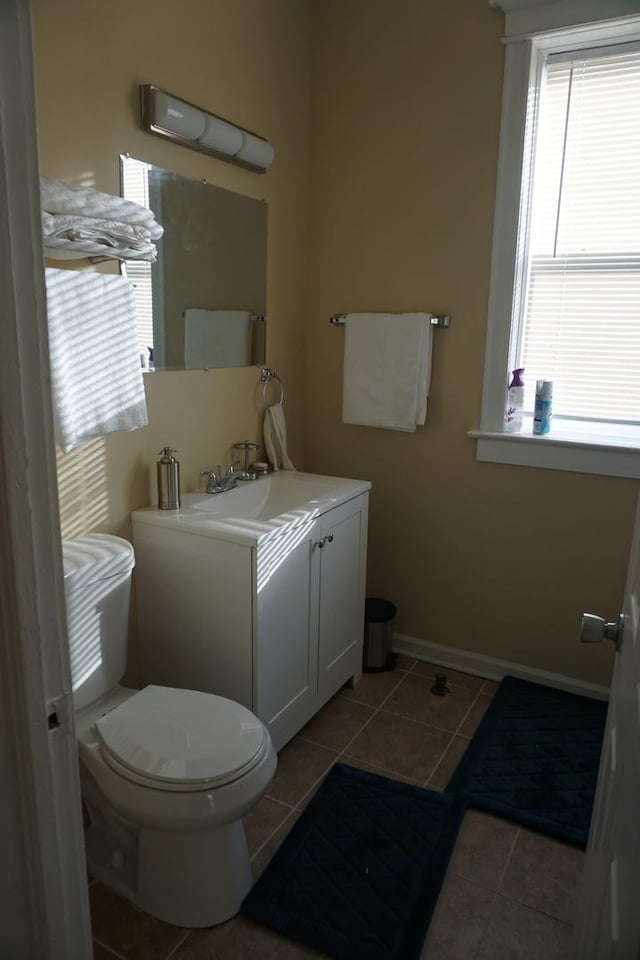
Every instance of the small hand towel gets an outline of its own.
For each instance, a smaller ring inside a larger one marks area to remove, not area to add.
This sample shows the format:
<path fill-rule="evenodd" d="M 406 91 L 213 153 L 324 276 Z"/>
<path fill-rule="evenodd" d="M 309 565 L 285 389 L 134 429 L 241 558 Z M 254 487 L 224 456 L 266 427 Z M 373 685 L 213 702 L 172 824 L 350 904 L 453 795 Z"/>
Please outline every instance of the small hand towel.
<path fill-rule="evenodd" d="M 190 308 L 185 311 L 185 368 L 196 369 L 235 366 L 247 366 L 252 364 L 251 336 L 252 332 L 251 315 L 248 311 L 232 310 L 210 310 Z"/>
<path fill-rule="evenodd" d="M 268 459 L 276 472 L 280 469 L 291 470 L 297 470 L 288 455 L 287 448 L 286 423 L 282 402 L 266 407 L 263 426 L 263 438 Z"/>
<path fill-rule="evenodd" d="M 343 389 L 343 422 L 412 432 L 425 421 L 431 368 L 431 332 L 430 315 L 425 313 L 402 314 L 348 314 L 346 320 Z"/>
<path fill-rule="evenodd" d="M 118 276 L 48 268 L 45 272 L 52 387 L 57 440 L 65 453 L 86 441 L 114 431 L 131 430 L 147 425 L 146 404 L 135 322 L 133 288 L 127 280 Z"/>

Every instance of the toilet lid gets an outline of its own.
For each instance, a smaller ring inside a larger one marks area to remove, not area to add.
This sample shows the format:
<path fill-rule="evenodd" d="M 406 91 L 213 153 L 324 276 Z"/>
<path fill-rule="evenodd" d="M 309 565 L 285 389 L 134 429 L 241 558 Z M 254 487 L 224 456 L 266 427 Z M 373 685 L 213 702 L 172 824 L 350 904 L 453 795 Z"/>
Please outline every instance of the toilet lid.
<path fill-rule="evenodd" d="M 152 786 L 169 788 L 199 789 L 228 782 L 240 776 L 251 767 L 264 745 L 266 730 L 256 716 L 241 705 L 225 698 L 201 692 L 149 685 L 98 720 L 95 726 L 105 760 L 115 759 L 118 770 L 126 775 L 129 770 L 137 781 L 141 777 Z"/>

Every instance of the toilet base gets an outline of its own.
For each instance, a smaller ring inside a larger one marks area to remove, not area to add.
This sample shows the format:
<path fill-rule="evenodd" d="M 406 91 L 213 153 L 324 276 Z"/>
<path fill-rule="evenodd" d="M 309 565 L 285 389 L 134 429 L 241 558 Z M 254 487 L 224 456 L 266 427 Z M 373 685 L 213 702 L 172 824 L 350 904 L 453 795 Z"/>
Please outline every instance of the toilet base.
<path fill-rule="evenodd" d="M 237 821 L 218 828 L 203 835 L 199 833 L 176 835 L 147 829 L 140 830 L 137 903 L 141 909 L 169 923 L 184 927 L 208 927 L 224 922 L 238 913 L 242 902 L 251 888 L 253 881 L 249 855 L 242 821 Z"/>
<path fill-rule="evenodd" d="M 81 778 L 83 801 L 88 821 L 85 831 L 87 864 L 90 875 L 147 913 L 165 922 L 182 927 L 193 928 L 214 926 L 231 918 L 237 913 L 253 882 L 249 854 L 242 819 L 249 808 L 239 809 L 240 819 L 209 825 L 204 829 L 166 830 L 131 823 L 108 806 L 93 778 L 81 765 Z M 273 776 L 273 766 L 268 772 L 264 787 Z M 264 791 L 260 790 L 256 802 Z"/>
<path fill-rule="evenodd" d="M 239 912 L 241 903 L 251 888 L 253 880 L 248 850 L 242 820 L 221 826 L 203 836 L 200 832 L 175 834 L 120 824 L 117 833 L 113 833 L 113 822 L 109 835 L 94 824 L 89 827 L 85 835 L 88 871 L 91 875 L 147 913 L 163 921 L 180 927 L 193 928 L 214 926 L 229 919 Z"/>

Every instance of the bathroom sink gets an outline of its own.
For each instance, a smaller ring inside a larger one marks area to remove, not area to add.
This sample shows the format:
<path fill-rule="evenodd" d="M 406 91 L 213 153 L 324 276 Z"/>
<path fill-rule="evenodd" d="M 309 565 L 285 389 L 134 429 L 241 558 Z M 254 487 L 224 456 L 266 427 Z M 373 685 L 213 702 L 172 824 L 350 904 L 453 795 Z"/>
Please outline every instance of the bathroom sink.
<path fill-rule="evenodd" d="M 298 511 L 306 512 L 319 503 L 331 498 L 335 488 L 330 478 L 319 478 L 312 475 L 281 471 L 266 477 L 246 482 L 241 482 L 232 490 L 218 494 L 188 494 L 183 497 L 183 509 L 201 511 L 221 517 L 239 519 L 272 520 L 282 515 Z"/>
<path fill-rule="evenodd" d="M 183 494 L 180 510 L 162 510 L 152 507 L 134 512 L 133 517 L 139 522 L 182 529 L 238 542 L 257 542 L 266 536 L 280 535 L 294 526 L 314 522 L 316 518 L 328 510 L 370 489 L 370 482 L 291 471 L 279 471 L 265 477 L 245 482 L 239 481 L 236 487 L 226 492 L 209 495 L 203 492 Z"/>

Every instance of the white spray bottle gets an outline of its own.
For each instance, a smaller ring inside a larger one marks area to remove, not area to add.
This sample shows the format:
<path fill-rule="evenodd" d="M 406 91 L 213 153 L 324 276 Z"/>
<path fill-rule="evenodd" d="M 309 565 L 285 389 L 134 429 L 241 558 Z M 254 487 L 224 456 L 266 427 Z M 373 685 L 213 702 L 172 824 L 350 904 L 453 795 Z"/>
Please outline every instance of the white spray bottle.
<path fill-rule="evenodd" d="M 512 371 L 512 379 L 508 389 L 506 410 L 505 415 L 505 427 L 506 431 L 515 433 L 521 431 L 523 423 L 524 389 L 524 384 L 520 376 L 524 373 L 524 368 L 518 368 Z"/>

